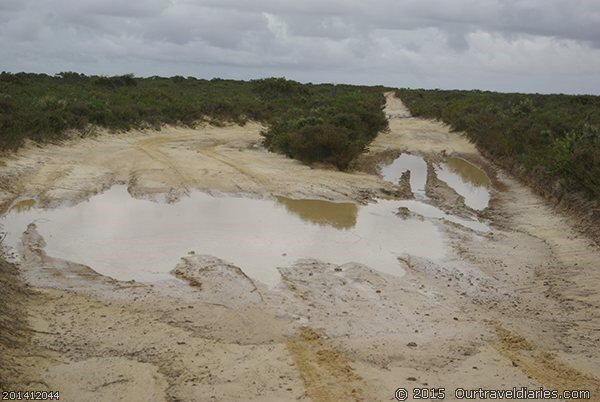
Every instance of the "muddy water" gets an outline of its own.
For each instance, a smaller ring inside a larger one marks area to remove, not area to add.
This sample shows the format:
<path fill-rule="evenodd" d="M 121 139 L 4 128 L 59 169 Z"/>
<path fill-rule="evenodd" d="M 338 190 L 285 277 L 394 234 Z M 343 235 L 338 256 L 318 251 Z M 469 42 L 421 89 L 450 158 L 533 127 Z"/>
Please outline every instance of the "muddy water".
<path fill-rule="evenodd" d="M 407 154 L 402 154 L 391 163 L 380 167 L 380 173 L 384 180 L 394 183 L 397 183 L 405 171 L 410 170 L 411 174 L 410 181 L 411 189 L 416 198 L 425 198 L 425 189 L 427 174 L 427 165 L 423 158 L 415 155 Z"/>
<path fill-rule="evenodd" d="M 483 170 L 463 159 L 453 157 L 435 166 L 435 172 L 438 178 L 446 183 L 465 198 L 465 204 L 473 209 L 482 210 L 488 206 L 490 197 L 489 191 L 490 180 Z M 411 189 L 417 200 L 426 201 L 425 189 L 427 177 L 427 163 L 420 156 L 408 154 L 402 154 L 390 164 L 380 166 L 379 171 L 385 181 L 397 183 L 404 172 L 410 169 L 411 175 Z"/>
<path fill-rule="evenodd" d="M 36 201 L 32 199 L 26 199 L 19 201 L 16 203 L 11 207 L 11 211 L 20 212 L 24 212 L 31 209 L 32 208 L 36 205 Z"/>
<path fill-rule="evenodd" d="M 490 181 L 485 172 L 472 164 L 461 158 L 448 158 L 445 163 L 439 164 L 436 168 L 436 173 L 439 179 L 445 182 L 461 195 L 465 198 L 465 204 L 474 209 L 481 210 L 487 208 L 490 198 L 489 193 Z"/>
<path fill-rule="evenodd" d="M 427 164 L 424 159 L 419 156 L 408 154 L 402 154 L 391 163 L 380 167 L 380 172 L 384 180 L 394 183 L 398 182 L 403 172 L 411 170 L 411 178 L 410 183 L 412 192 L 415 196 L 415 200 L 406 200 L 395 202 L 398 206 L 407 208 L 411 211 L 426 218 L 445 220 L 482 232 L 489 232 L 489 227 L 477 220 L 471 220 L 448 214 L 428 203 L 429 199 L 425 194 L 425 189 L 427 177 Z M 436 168 L 436 173 L 439 179 L 443 180 L 457 192 L 465 197 L 465 204 L 475 209 L 483 209 L 487 207 L 489 200 L 489 193 L 488 188 L 490 184 L 488 177 L 481 169 L 460 158 L 448 158 L 445 163 L 439 164 Z"/>
<path fill-rule="evenodd" d="M 35 222 L 41 235 L 46 238 L 48 255 L 88 265 L 100 273 L 122 280 L 153 281 L 172 277 L 167 273 L 173 269 L 181 257 L 192 251 L 198 254 L 210 254 L 226 260 L 240 267 L 251 277 L 271 285 L 279 281 L 277 266 L 286 266 L 301 258 L 311 257 L 334 263 L 359 262 L 379 271 L 398 275 L 403 273 L 396 257 L 405 253 L 437 259 L 445 255 L 446 249 L 441 233 L 432 221 L 415 219 L 404 220 L 395 215 L 399 205 L 398 201 L 382 201 L 364 206 L 331 203 L 323 201 L 300 201 L 283 198 L 268 200 L 228 197 L 215 197 L 196 191 L 176 204 L 164 204 L 131 198 L 124 186 L 116 186 L 107 191 L 75 206 L 48 210 L 36 208 L 14 208 L 0 221 L 8 232 L 7 245 L 18 246 L 20 235 L 30 222 Z"/>
<path fill-rule="evenodd" d="M 427 218 L 446 220 L 469 228 L 479 232 L 485 233 L 490 231 L 489 227 L 480 221 L 467 219 L 446 213 L 438 208 L 420 201 L 412 200 L 397 201 L 399 206 L 408 208 L 410 211 Z"/>
<path fill-rule="evenodd" d="M 359 207 L 353 203 L 336 203 L 319 200 L 297 200 L 284 197 L 277 197 L 277 202 L 284 206 L 289 212 L 301 218 L 302 220 L 320 225 L 328 225 L 338 229 L 352 229 L 356 224 Z"/>

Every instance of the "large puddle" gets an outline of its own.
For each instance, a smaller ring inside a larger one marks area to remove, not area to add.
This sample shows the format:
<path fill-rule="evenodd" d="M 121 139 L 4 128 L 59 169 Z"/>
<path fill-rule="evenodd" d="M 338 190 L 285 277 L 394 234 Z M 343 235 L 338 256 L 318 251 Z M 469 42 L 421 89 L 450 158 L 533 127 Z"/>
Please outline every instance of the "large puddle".
<path fill-rule="evenodd" d="M 431 220 L 403 219 L 395 215 L 402 202 L 384 200 L 364 206 L 311 200 L 293 200 L 281 197 L 271 200 L 212 196 L 198 191 L 172 205 L 131 198 L 125 186 L 114 186 L 109 190 L 75 206 L 48 210 L 36 208 L 30 201 L 20 203 L 2 219 L 3 229 L 8 232 L 5 244 L 15 247 L 19 244 L 21 234 L 30 222 L 34 222 L 46 241 L 48 255 L 88 265 L 99 273 L 121 280 L 153 281 L 172 277 L 168 273 L 189 252 L 214 255 L 238 266 L 251 277 L 271 285 L 279 282 L 278 266 L 290 266 L 296 259 L 311 257 L 333 263 L 358 262 L 385 273 L 398 275 L 404 273 L 396 258 L 404 253 L 435 259 L 443 257 L 447 250 L 441 233 Z M 419 207 L 406 204 L 411 210 Z"/>

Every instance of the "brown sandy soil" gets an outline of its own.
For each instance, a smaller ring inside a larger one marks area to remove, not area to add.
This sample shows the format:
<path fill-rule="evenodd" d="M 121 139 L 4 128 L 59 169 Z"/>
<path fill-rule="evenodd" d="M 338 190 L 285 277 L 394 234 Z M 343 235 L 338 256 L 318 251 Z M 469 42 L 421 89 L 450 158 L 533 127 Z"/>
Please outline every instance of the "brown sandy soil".
<path fill-rule="evenodd" d="M 392 186 L 372 175 L 361 173 L 343 173 L 338 171 L 313 169 L 297 162 L 266 151 L 259 146 L 261 125 L 249 123 L 242 127 L 233 125 L 224 127 L 203 126 L 196 129 L 165 127 L 160 131 L 135 131 L 118 134 L 103 133 L 96 137 L 74 140 L 62 145 L 30 146 L 3 160 L 2 176 L 8 179 L 0 192 L 0 205 L 6 207 L 17 197 L 37 198 L 44 207 L 79 201 L 104 190 L 115 183 L 125 183 L 133 197 L 164 199 L 174 202 L 191 189 L 262 196 L 280 195 L 295 198 L 312 198 L 351 201 L 364 200 L 365 194 L 382 195 L 381 190 L 391 190 Z"/>
<path fill-rule="evenodd" d="M 453 250 L 441 263 L 406 255 L 398 261 L 407 273 L 401 277 L 386 275 L 359 264 L 331 265 L 310 258 L 279 269 L 283 282 L 272 290 L 248 278 L 241 269 L 225 262 L 227 256 L 186 255 L 174 270 L 173 280 L 152 284 L 121 282 L 99 275 L 92 268 L 45 255 L 43 239 L 32 224 L 23 235 L 19 279 L 13 265 L 2 263 L 0 275 L 2 289 L 0 389 L 9 390 L 46 389 L 61 391 L 61 401 L 225 400 L 282 401 L 392 400 L 396 387 L 446 387 L 449 401 L 455 388 L 506 388 L 591 389 L 593 400 L 600 400 L 600 269 L 600 250 L 576 231 L 577 222 L 570 221 L 521 184 L 484 160 L 466 139 L 439 123 L 411 117 L 399 100 L 388 94 L 389 132 L 379 134 L 365 158 L 408 151 L 432 158 L 443 153 L 461 155 L 480 165 L 494 178 L 491 205 L 483 214 L 493 231 L 484 234 L 444 221 L 436 222 Z M 132 196 L 174 201 L 193 189 L 266 197 L 281 196 L 360 202 L 396 193 L 399 189 L 373 174 L 314 169 L 260 148 L 259 125 L 218 127 L 204 126 L 194 130 L 168 127 L 159 132 L 104 133 L 95 138 L 39 148 L 30 146 L 3 160 L 2 203 L 4 210 L 20 200 L 32 198 L 47 206 L 78 202 L 117 183 L 126 183 Z M 452 191 L 440 187 L 435 191 L 441 205 L 460 201 Z"/>

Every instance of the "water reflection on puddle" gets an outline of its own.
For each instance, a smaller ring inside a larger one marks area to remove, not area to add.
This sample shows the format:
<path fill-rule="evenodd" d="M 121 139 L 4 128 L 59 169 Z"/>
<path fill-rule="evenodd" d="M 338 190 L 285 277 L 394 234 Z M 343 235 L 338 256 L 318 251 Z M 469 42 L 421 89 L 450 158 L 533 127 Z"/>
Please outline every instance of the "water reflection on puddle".
<path fill-rule="evenodd" d="M 474 186 L 490 188 L 490 181 L 486 173 L 481 169 L 467 161 L 461 158 L 448 158 L 446 163 L 451 170 L 461 176 L 462 179 Z"/>
<path fill-rule="evenodd" d="M 481 210 L 487 208 L 489 201 L 489 192 L 490 182 L 488 177 L 484 171 L 461 158 L 449 158 L 446 162 L 438 165 L 436 168 L 436 173 L 439 179 L 445 182 L 457 192 L 465 198 L 465 204 L 471 208 Z"/>
<path fill-rule="evenodd" d="M 450 157 L 435 166 L 435 172 L 438 178 L 446 183 L 465 199 L 465 204 L 473 209 L 482 210 L 487 207 L 490 199 L 489 193 L 490 181 L 485 172 L 481 169 L 461 158 Z M 379 170 L 383 179 L 392 183 L 397 183 L 405 171 L 410 170 L 411 174 L 410 186 L 415 198 L 421 200 L 427 200 L 425 189 L 427 178 L 427 164 L 421 156 L 408 154 L 402 154 L 390 164 L 380 166 Z"/>
<path fill-rule="evenodd" d="M 277 202 L 284 206 L 289 212 L 298 216 L 303 220 L 320 225 L 328 225 L 338 229 L 352 229 L 356 224 L 359 206 L 353 203 L 336 203 L 319 200 L 297 200 L 284 197 L 277 197 Z"/>
<path fill-rule="evenodd" d="M 266 200 L 230 197 L 215 197 L 199 192 L 193 192 L 190 197 L 173 204 L 163 204 L 131 198 L 124 186 L 115 186 L 109 190 L 73 207 L 44 210 L 36 208 L 24 209 L 13 208 L 1 222 L 8 234 L 7 245 L 16 246 L 22 233 L 30 222 L 35 222 L 41 235 L 46 238 L 48 255 L 66 259 L 88 265 L 100 273 L 122 280 L 150 281 L 167 278 L 181 257 L 193 250 L 198 254 L 210 254 L 224 259 L 240 267 L 251 277 L 273 286 L 279 279 L 276 267 L 289 265 L 299 258 L 311 257 L 334 263 L 358 262 L 380 271 L 392 274 L 403 274 L 396 257 L 405 253 L 435 259 L 444 257 L 446 249 L 442 235 L 433 222 L 414 219 L 403 220 L 395 215 L 400 202 L 384 200 L 364 206 L 309 200 L 292 200 L 280 197 L 276 200 Z"/>
<path fill-rule="evenodd" d="M 27 211 L 31 209 L 36 205 L 36 201 L 32 199 L 25 199 L 15 203 L 11 208 L 11 211 L 19 212 L 23 212 Z"/>
<path fill-rule="evenodd" d="M 489 228 L 478 220 L 471 220 L 448 214 L 437 208 L 427 203 L 428 198 L 425 194 L 425 189 L 427 178 L 427 163 L 422 157 L 409 154 L 402 154 L 391 163 L 380 167 L 380 172 L 384 180 L 396 184 L 405 170 L 411 170 L 411 190 L 415 196 L 415 200 L 405 200 L 396 202 L 398 206 L 407 208 L 411 211 L 426 218 L 442 219 L 459 224 L 477 231 L 488 232 Z M 485 209 L 489 201 L 489 193 L 488 189 L 490 182 L 485 172 L 461 158 L 448 158 L 445 163 L 438 164 L 435 169 L 437 176 L 465 198 L 465 204 L 475 209 Z"/>
<path fill-rule="evenodd" d="M 410 170 L 411 174 L 410 179 L 411 190 L 416 197 L 421 198 L 425 197 L 425 188 L 427 176 L 427 164 L 421 157 L 409 154 L 402 154 L 391 163 L 380 167 L 380 173 L 384 180 L 397 184 L 402 175 L 405 171 Z"/>

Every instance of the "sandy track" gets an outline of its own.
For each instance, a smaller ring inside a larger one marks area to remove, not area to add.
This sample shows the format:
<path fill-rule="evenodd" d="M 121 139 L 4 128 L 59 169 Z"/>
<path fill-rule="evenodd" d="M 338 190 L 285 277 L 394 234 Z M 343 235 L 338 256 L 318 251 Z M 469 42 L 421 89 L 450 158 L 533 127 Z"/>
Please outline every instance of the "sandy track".
<path fill-rule="evenodd" d="M 18 297 L 29 317 L 29 346 L 10 344 L 2 359 L 14 369 L 0 383 L 13 389 L 41 388 L 60 389 L 64 400 L 180 400 L 391 400 L 397 386 L 447 387 L 450 401 L 454 387 L 510 389 L 514 386 L 591 389 L 594 400 L 600 400 L 600 318 L 598 248 L 576 232 L 574 225 L 521 184 L 485 161 L 465 138 L 439 123 L 411 117 L 399 100 L 387 94 L 390 131 L 380 134 L 370 147 L 369 157 L 409 151 L 434 159 L 441 153 L 460 155 L 481 165 L 494 179 L 491 206 L 483 215 L 494 230 L 486 236 L 453 224 L 438 222 L 454 252 L 440 263 L 406 255 L 400 262 L 408 273 L 401 278 L 385 275 L 356 264 L 336 266 L 309 259 L 280 269 L 283 285 L 273 290 L 251 284 L 241 270 L 208 256 L 185 257 L 175 273 L 183 280 L 153 286 L 104 278 L 88 267 L 46 256 L 43 240 L 32 226 L 23 237 L 24 260 L 18 269 L 35 292 Z M 193 189 L 268 197 L 275 195 L 360 202 L 399 190 L 374 175 L 313 169 L 259 148 L 259 125 L 217 127 L 204 126 L 194 130 L 168 127 L 162 130 L 109 135 L 41 148 L 30 146 L 4 161 L 2 203 L 4 210 L 19 200 L 34 198 L 46 206 L 78 202 L 117 183 L 126 183 L 132 196 L 174 201 Z"/>
<path fill-rule="evenodd" d="M 250 123 L 243 127 L 237 126 L 216 127 L 205 126 L 195 129 L 165 127 L 160 131 L 131 132 L 112 135 L 104 133 L 95 138 L 75 140 L 58 146 L 54 145 L 41 148 L 31 145 L 12 157 L 4 159 L 3 175 L 11 179 L 11 185 L 5 185 L 0 194 L 0 202 L 5 208 L 18 197 L 38 198 L 43 205 L 50 206 L 65 202 L 77 202 L 101 191 L 116 182 L 126 183 L 131 194 L 137 197 L 157 197 L 175 201 L 191 189 L 255 195 L 260 197 L 278 195 L 364 202 L 365 194 L 382 194 L 380 190 L 390 190 L 391 186 L 374 176 L 361 173 L 345 173 L 332 170 L 315 170 L 296 161 L 267 152 L 259 146 L 261 125 Z"/>

